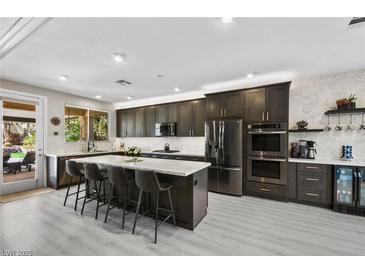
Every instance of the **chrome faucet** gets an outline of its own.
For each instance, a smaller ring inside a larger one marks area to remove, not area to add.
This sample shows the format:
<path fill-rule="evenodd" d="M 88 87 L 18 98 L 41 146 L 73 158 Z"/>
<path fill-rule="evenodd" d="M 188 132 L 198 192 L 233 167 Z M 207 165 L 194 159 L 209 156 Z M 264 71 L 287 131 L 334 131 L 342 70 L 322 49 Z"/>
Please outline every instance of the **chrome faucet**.
<path fill-rule="evenodd" d="M 88 141 L 87 144 L 87 150 L 88 152 L 96 150 L 95 149 L 95 142 L 93 141 Z"/>
<path fill-rule="evenodd" d="M 166 143 L 164 146 L 165 153 L 166 151 L 167 153 L 170 149 L 169 143 Z"/>

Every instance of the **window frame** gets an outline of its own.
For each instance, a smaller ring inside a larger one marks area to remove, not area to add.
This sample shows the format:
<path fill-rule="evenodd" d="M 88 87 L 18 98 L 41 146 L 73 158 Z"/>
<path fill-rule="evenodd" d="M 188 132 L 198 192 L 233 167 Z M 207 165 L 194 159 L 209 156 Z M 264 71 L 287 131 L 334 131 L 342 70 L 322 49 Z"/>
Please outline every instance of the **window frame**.
<path fill-rule="evenodd" d="M 111 112 L 106 110 L 93 108 L 87 107 L 83 107 L 76 105 L 69 104 L 65 103 L 64 106 L 63 110 L 64 114 L 63 123 L 64 123 L 63 128 L 64 138 L 64 143 L 70 144 L 85 143 L 89 142 L 90 132 L 90 114 L 90 110 L 93 111 L 103 112 L 107 113 L 108 125 L 108 140 L 94 141 L 92 142 L 99 143 L 110 143 L 111 123 L 110 116 L 111 118 Z M 77 108 L 85 110 L 87 110 L 87 121 L 86 136 L 87 136 L 86 140 L 81 140 L 74 142 L 67 142 L 66 140 L 66 136 L 65 132 L 66 128 L 65 120 L 66 116 L 65 109 L 66 107 L 70 107 Z"/>

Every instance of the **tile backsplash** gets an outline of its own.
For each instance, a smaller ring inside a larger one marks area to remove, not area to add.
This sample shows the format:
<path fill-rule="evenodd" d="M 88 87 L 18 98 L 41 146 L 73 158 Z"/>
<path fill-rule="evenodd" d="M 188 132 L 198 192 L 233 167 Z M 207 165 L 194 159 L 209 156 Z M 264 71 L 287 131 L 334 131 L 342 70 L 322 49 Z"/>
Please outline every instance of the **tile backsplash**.
<path fill-rule="evenodd" d="M 336 99 L 344 97 L 348 97 L 352 94 L 356 94 L 358 99 L 356 103 L 358 108 L 365 107 L 365 70 L 356 71 L 307 79 L 293 81 L 290 89 L 289 104 L 289 128 L 295 127 L 298 120 L 306 120 L 309 124 L 308 128 L 324 128 L 328 122 L 325 111 L 336 108 Z M 334 129 L 338 122 L 338 115 L 330 116 L 330 125 L 333 130 L 317 133 L 289 133 L 289 143 L 301 140 L 312 140 L 317 142 L 317 150 L 318 154 L 316 158 L 322 160 L 338 160 L 341 156 L 342 145 L 352 145 L 354 161 L 365 161 L 365 130 L 360 130 L 359 128 L 362 122 L 362 114 L 352 115 L 352 123 L 356 126 L 356 130 L 349 130 L 345 128 L 350 124 L 350 115 L 341 115 L 342 132 Z"/>
<path fill-rule="evenodd" d="M 169 143 L 171 150 L 179 150 L 185 153 L 198 154 L 204 155 L 205 149 L 205 137 L 143 137 L 139 138 L 116 138 L 115 142 L 115 146 L 119 146 L 122 143 L 124 143 L 126 148 L 132 146 L 136 146 L 140 147 L 144 151 L 149 151 L 163 149 L 165 143 Z"/>

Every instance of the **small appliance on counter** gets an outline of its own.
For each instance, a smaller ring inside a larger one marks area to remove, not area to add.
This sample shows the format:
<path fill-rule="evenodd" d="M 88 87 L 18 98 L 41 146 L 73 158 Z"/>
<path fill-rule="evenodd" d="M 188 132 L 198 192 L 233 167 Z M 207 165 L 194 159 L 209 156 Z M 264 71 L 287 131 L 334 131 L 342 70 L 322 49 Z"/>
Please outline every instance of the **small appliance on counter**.
<path fill-rule="evenodd" d="M 308 149 L 307 158 L 310 159 L 315 159 L 315 155 L 317 154 L 316 149 L 313 147 L 317 144 L 316 143 L 315 141 L 307 141 Z"/>
<path fill-rule="evenodd" d="M 346 145 L 342 146 L 342 155 L 341 159 L 345 161 L 351 161 L 353 158 L 352 150 L 352 146 L 350 145 Z"/>
<path fill-rule="evenodd" d="M 308 150 L 308 145 L 306 140 L 300 140 L 299 143 L 299 158 L 307 158 Z"/>
<path fill-rule="evenodd" d="M 315 141 L 307 140 L 301 140 L 297 143 L 291 143 L 291 157 L 294 158 L 313 159 L 315 159 L 315 157 L 317 154 L 315 147 L 317 145 Z"/>

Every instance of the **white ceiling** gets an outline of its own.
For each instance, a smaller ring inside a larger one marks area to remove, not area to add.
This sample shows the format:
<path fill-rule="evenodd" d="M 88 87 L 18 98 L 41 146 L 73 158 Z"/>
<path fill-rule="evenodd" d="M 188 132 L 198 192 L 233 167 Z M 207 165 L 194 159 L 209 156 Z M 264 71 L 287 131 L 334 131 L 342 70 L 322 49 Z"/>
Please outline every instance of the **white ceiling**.
<path fill-rule="evenodd" d="M 211 92 L 233 88 L 253 86 L 312 76 L 365 68 L 365 27 L 348 28 L 349 18 L 234 18 L 232 23 L 224 24 L 217 18 L 52 18 L 34 31 L 1 59 L 1 78 L 93 98 L 97 95 L 102 95 L 102 100 L 115 103 L 126 101 L 126 96 L 132 96 L 137 100 L 174 94 L 173 90 L 177 85 L 183 88 L 182 92 Z M 115 63 L 110 56 L 114 51 L 126 54 L 125 63 Z M 132 82 L 131 86 L 119 86 L 113 82 L 122 79 Z M 61 73 L 69 76 L 68 81 L 63 82 L 57 78 Z M 256 75 L 253 79 L 246 79 L 245 75 L 252 72 Z M 157 79 L 156 74 L 165 74 L 163 78 Z"/>

